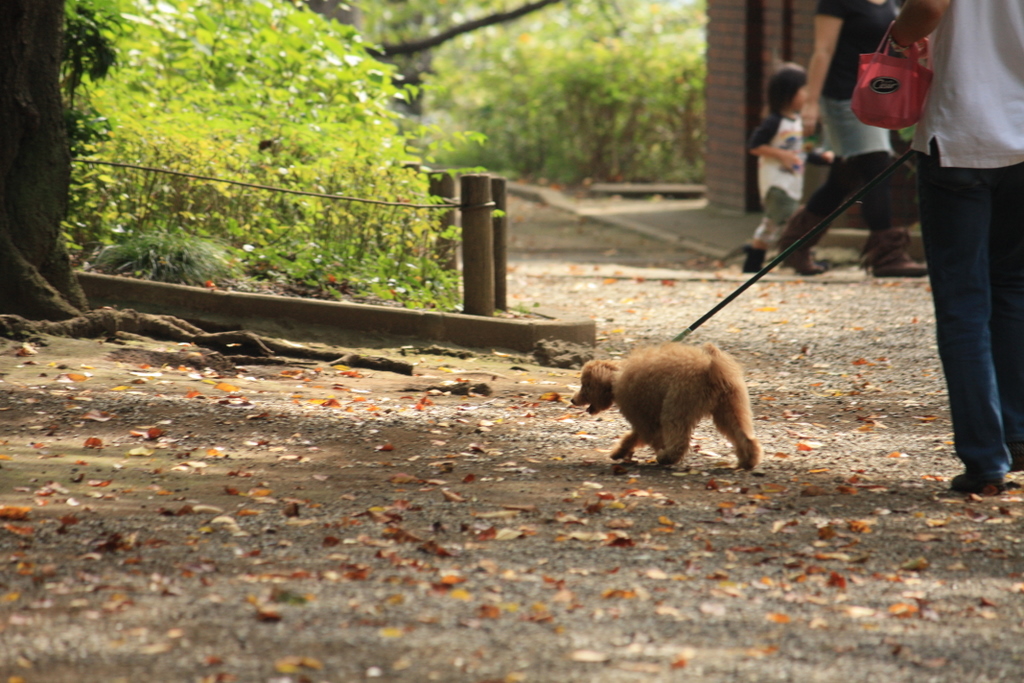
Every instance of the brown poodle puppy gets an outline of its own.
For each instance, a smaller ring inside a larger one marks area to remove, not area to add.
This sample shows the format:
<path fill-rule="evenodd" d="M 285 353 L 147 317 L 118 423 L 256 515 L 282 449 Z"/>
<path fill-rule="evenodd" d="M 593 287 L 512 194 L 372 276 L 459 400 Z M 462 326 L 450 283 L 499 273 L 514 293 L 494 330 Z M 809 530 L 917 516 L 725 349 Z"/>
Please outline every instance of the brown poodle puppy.
<path fill-rule="evenodd" d="M 630 460 L 635 449 L 647 443 L 656 451 L 658 464 L 669 465 L 677 463 L 688 450 L 693 429 L 702 418 L 710 416 L 716 427 L 735 447 L 740 468 L 752 469 L 759 463 L 762 453 L 761 445 L 754 435 L 750 402 L 740 366 L 731 356 L 709 343 L 699 347 L 675 343 L 638 349 L 623 361 L 594 360 L 584 364 L 580 389 L 571 399 L 573 406 L 588 406 L 587 413 L 596 414 L 616 404 L 633 429 L 622 438 L 611 458 Z"/>

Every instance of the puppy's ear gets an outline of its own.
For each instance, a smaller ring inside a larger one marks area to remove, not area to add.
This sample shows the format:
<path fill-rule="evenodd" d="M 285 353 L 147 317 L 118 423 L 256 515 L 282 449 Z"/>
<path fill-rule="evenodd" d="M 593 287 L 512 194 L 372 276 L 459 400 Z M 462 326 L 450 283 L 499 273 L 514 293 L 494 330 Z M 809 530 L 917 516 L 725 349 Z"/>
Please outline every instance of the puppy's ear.
<path fill-rule="evenodd" d="M 585 366 L 583 372 L 583 385 L 589 404 L 588 413 L 593 415 L 610 408 L 614 402 L 613 383 L 619 365 L 613 361 L 600 360 L 588 362 Z"/>

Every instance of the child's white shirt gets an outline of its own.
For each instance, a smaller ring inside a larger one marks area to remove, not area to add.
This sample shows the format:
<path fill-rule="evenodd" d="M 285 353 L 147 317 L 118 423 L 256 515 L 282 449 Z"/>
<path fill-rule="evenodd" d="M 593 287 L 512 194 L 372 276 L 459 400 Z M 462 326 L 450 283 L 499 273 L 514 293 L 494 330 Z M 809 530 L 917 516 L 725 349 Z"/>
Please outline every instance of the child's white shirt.
<path fill-rule="evenodd" d="M 751 136 L 749 148 L 752 149 L 766 144 L 776 148 L 791 151 L 797 154 L 801 160 L 800 166 L 796 169 L 784 165 L 775 158 L 762 155 L 758 157 L 758 179 L 760 198 L 764 199 L 770 187 L 779 187 L 795 200 L 800 201 L 803 193 L 804 163 L 802 123 L 799 117 L 791 117 L 773 113 L 768 115 Z"/>

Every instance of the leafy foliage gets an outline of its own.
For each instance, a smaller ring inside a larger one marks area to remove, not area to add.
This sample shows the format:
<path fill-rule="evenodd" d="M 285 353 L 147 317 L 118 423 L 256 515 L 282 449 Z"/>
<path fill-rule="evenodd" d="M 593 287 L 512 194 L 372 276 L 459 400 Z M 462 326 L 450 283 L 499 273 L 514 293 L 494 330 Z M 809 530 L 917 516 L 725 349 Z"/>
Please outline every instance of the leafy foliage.
<path fill-rule="evenodd" d="M 116 63 L 117 54 L 113 38 L 121 29 L 118 13 L 113 0 L 65 0 L 65 16 L 64 51 L 61 64 L 61 86 L 65 107 L 65 122 L 72 155 L 84 153 L 90 144 L 101 141 L 110 133 L 105 117 L 90 104 L 87 98 L 75 98 L 87 82 L 96 82 L 106 77 Z"/>
<path fill-rule="evenodd" d="M 442 153 L 442 160 L 456 164 L 476 164 L 517 175 L 573 183 L 589 178 L 604 180 L 699 181 L 703 176 L 704 108 L 704 15 L 700 5 L 660 6 L 642 2 L 607 3 L 596 0 L 543 10 L 538 17 L 472 34 L 443 49 L 438 56 L 429 109 L 446 112 L 445 127 L 478 131 L 487 137 L 485 145 L 462 144 Z"/>
<path fill-rule="evenodd" d="M 300 6 L 268 0 L 239 3 L 224 0 L 118 0 L 125 31 L 117 38 L 122 61 L 116 75 L 91 90 L 91 103 L 109 115 L 114 131 L 109 140 L 93 147 L 94 158 L 314 192 L 394 202 L 425 203 L 427 179 L 407 166 L 418 152 L 410 147 L 411 134 L 401 131 L 391 104 L 408 96 L 392 84 L 391 68 L 370 58 L 356 29 L 330 22 Z M 432 211 L 263 192 L 175 176 L 78 164 L 68 232 L 74 244 L 88 246 L 109 244 L 137 233 L 161 230 L 171 226 L 192 237 L 218 239 L 232 246 L 249 273 L 263 278 L 297 279 L 316 287 L 335 280 L 409 305 L 453 308 L 457 294 L 457 274 L 442 269 L 433 257 L 438 234 Z"/>

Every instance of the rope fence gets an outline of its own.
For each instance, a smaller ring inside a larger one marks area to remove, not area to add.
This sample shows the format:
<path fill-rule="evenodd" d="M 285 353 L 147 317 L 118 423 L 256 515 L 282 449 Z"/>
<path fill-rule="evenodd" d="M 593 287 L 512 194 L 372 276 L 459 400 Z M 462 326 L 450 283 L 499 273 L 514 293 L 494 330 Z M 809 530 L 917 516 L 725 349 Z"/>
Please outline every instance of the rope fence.
<path fill-rule="evenodd" d="M 228 184 L 247 188 L 333 200 L 347 201 L 377 205 L 420 209 L 449 210 L 453 208 L 461 209 L 474 208 L 480 208 L 481 205 L 467 205 L 459 204 L 449 197 L 440 197 L 443 203 L 437 204 L 415 204 L 403 202 L 395 202 L 291 189 L 195 174 L 179 171 L 120 162 L 115 162 L 78 158 L 73 158 L 72 162 L 132 169 L 178 176 L 198 180 Z M 492 201 L 488 206 L 496 206 Z"/>
<path fill-rule="evenodd" d="M 454 180 L 448 173 L 431 173 L 431 196 L 439 197 L 440 202 L 432 204 L 412 204 L 290 189 L 121 162 L 113 162 L 79 158 L 72 158 L 75 163 L 100 165 L 173 175 L 201 181 L 223 183 L 252 189 L 319 198 L 404 208 L 440 210 L 447 212 L 440 217 L 441 226 L 456 225 L 454 211 L 460 211 L 462 232 L 463 312 L 470 315 L 492 316 L 495 310 L 507 310 L 506 295 L 507 251 L 506 179 L 484 174 L 465 174 L 460 177 L 460 201 L 453 200 Z M 450 241 L 442 245 L 441 258 L 453 269 L 457 268 L 457 243 Z"/>

